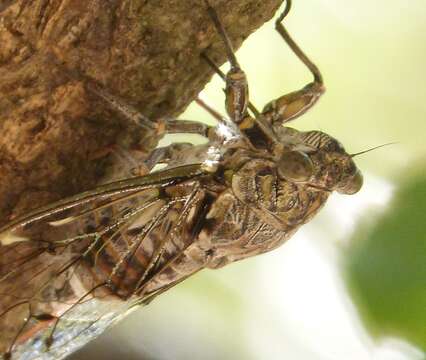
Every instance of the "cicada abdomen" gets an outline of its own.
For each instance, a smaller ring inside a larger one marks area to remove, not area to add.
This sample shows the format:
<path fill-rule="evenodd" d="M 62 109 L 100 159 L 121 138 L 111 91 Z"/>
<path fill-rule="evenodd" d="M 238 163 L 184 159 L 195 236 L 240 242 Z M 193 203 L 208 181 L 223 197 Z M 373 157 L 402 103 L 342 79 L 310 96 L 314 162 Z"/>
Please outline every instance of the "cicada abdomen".
<path fill-rule="evenodd" d="M 179 168 L 163 171 L 160 176 L 156 174 L 104 186 L 96 191 L 82 194 L 39 211 L 2 230 L 0 241 L 0 290 L 2 297 L 0 304 L 0 325 L 3 330 L 0 337 L 0 352 L 24 359 L 31 359 L 43 356 L 57 359 L 68 354 L 98 334 L 135 304 L 150 300 L 160 292 L 200 269 L 203 264 L 184 255 L 200 229 L 197 216 L 211 199 L 199 188 L 197 177 L 203 172 L 196 166 L 186 166 L 184 170 Z"/>

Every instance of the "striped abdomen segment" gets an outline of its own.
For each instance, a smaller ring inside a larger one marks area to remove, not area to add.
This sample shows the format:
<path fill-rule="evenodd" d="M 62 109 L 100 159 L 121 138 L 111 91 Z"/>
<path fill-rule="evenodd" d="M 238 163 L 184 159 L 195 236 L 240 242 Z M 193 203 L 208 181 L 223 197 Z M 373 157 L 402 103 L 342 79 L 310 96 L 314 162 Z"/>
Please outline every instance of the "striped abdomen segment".
<path fill-rule="evenodd" d="M 191 274 L 201 268 L 203 264 L 189 256 L 190 247 L 196 240 L 202 227 L 203 218 L 208 211 L 212 198 L 196 184 L 192 183 L 167 188 L 161 191 L 157 189 L 143 196 L 130 199 L 126 204 L 121 201 L 120 206 L 113 206 L 102 210 L 100 214 L 94 215 L 90 222 L 98 229 L 103 229 L 88 252 L 86 264 L 96 279 L 96 283 L 104 283 L 118 296 L 125 299 L 133 295 L 143 297 L 148 293 L 170 285 Z"/>

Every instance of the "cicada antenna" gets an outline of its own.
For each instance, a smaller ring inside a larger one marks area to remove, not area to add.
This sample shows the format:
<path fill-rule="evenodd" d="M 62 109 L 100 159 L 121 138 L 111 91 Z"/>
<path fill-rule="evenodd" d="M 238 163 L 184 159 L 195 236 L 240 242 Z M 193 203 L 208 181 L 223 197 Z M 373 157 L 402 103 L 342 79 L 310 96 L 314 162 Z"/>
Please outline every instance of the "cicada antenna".
<path fill-rule="evenodd" d="M 386 146 L 398 144 L 398 142 L 389 142 L 391 143 L 387 143 L 379 145 L 357 153 L 351 154 L 350 155 L 351 158 L 358 156 L 362 154 L 364 154 L 372 151 Z"/>

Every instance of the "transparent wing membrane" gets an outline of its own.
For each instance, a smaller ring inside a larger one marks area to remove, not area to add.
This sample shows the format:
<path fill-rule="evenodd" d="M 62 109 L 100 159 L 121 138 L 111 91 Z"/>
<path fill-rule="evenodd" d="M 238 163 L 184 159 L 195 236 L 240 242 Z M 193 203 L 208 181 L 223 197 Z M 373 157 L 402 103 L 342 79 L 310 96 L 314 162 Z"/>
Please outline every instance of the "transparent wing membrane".
<path fill-rule="evenodd" d="M 160 280 L 150 291 L 144 291 L 158 273 L 169 267 L 193 240 L 182 234 L 182 224 L 188 220 L 188 215 L 200 199 L 197 178 L 203 172 L 196 166 L 188 166 L 108 185 L 49 206 L 11 224 L 0 232 L 0 329 L 0 352 L 19 359 L 48 358 L 59 358 L 68 354 L 70 346 L 77 347 L 94 337 L 136 302 L 141 302 L 145 296 L 151 297 L 165 286 L 173 286 L 174 278 Z"/>

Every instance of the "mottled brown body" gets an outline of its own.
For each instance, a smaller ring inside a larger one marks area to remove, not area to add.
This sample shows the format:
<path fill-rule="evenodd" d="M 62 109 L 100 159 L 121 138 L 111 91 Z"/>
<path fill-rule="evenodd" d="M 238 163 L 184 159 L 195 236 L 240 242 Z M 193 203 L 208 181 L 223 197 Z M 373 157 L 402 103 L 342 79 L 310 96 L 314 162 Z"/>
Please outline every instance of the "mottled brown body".
<path fill-rule="evenodd" d="M 80 337 L 91 329 L 98 329 L 113 314 L 120 314 L 134 303 L 147 302 L 160 293 L 203 268 L 215 268 L 274 249 L 290 238 L 299 227 L 311 219 L 325 202 L 330 192 L 325 186 L 339 187 L 341 181 L 329 182 L 337 178 L 333 161 L 346 156 L 349 168 L 354 164 L 335 140 L 322 133 L 314 133 L 323 139 L 324 148 L 316 148 L 309 144 L 313 133 L 301 133 L 289 128 L 283 128 L 281 135 L 288 141 L 283 154 L 271 155 L 262 150 L 233 147 L 211 143 L 210 147 L 226 149 L 214 170 L 205 167 L 206 158 L 198 158 L 200 164 L 188 165 L 170 162 L 169 169 L 145 176 L 111 184 L 39 211 L 11 225 L 2 232 L 0 252 L 0 287 L 2 294 L 8 294 L 2 298 L 0 324 L 7 332 L 2 333 L 2 347 L 10 344 L 23 325 L 25 330 L 18 337 L 15 345 L 26 343 L 23 349 L 28 352 L 28 338 L 39 332 L 47 339 L 53 334 L 53 349 L 67 350 L 61 340 L 64 335 Z M 280 157 L 299 147 L 310 148 L 315 171 L 310 182 L 295 182 L 284 178 L 279 174 Z M 189 158 L 185 153 L 191 153 L 193 162 L 199 156 L 205 157 L 207 145 L 193 148 L 185 148 L 175 156 L 178 162 Z M 18 323 L 10 321 L 18 317 L 26 319 Z M 57 357 L 62 353 L 50 352 Z M 43 352 L 47 349 L 41 341 Z"/>
<path fill-rule="evenodd" d="M 357 192 L 362 184 L 362 177 L 351 157 L 336 139 L 319 131 L 301 132 L 281 125 L 303 113 L 312 106 L 324 90 L 319 72 L 288 36 L 280 22 L 288 12 L 289 4 L 277 23 L 277 29 L 295 52 L 314 74 L 314 81 L 302 90 L 284 96 L 269 104 L 260 114 L 248 100 L 248 89 L 246 79 L 233 54 L 231 46 L 215 12 L 206 1 L 206 7 L 226 44 L 232 68 L 226 79 L 228 121 L 218 116 L 220 123 L 213 129 L 194 122 L 169 120 L 152 123 L 99 89 L 92 90 L 128 118 L 143 122 L 157 132 L 195 132 L 208 137 L 207 145 L 176 144 L 163 148 L 157 148 L 143 166 L 145 175 L 105 185 L 38 210 L 0 229 L 0 329 L 0 352 L 21 359 L 60 359 L 91 339 L 137 304 L 148 303 L 156 296 L 205 267 L 214 269 L 236 261 L 272 250 L 290 238 L 300 226 L 312 219 L 323 205 L 332 191 L 350 194 Z M 166 164 L 165 170 L 151 171 L 155 164 Z"/>

